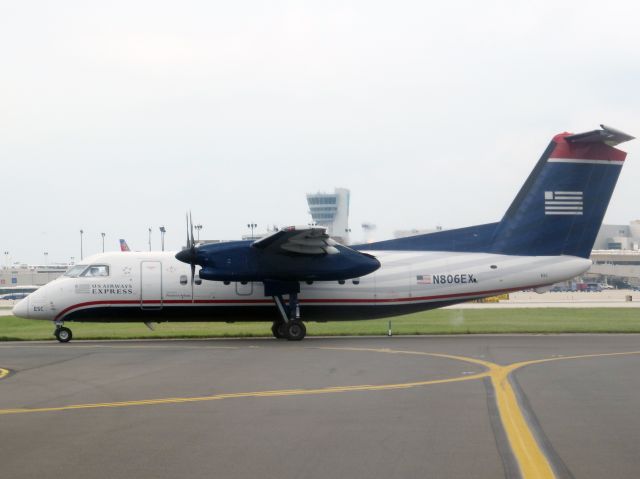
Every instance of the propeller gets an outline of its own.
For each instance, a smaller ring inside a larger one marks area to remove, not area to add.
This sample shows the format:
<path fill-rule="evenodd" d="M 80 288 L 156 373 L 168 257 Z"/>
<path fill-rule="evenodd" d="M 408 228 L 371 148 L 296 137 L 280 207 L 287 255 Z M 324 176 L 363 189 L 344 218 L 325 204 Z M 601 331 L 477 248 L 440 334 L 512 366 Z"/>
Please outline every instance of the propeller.
<path fill-rule="evenodd" d="M 190 239 L 187 244 L 187 245 L 190 250 L 191 262 L 190 261 L 191 271 L 191 276 L 192 294 L 193 292 L 193 287 L 195 275 L 195 269 L 196 249 L 194 236 L 192 215 L 190 210 L 188 221 L 188 236 L 190 232 Z M 193 293 L 192 296 L 193 299 Z"/>
<path fill-rule="evenodd" d="M 187 230 L 187 237 L 186 248 L 176 254 L 175 258 L 182 262 L 190 264 L 191 273 L 192 302 L 194 299 L 194 287 L 196 263 L 195 262 L 197 257 L 196 252 L 196 248 L 193 229 L 193 223 L 191 213 L 190 211 L 186 216 Z"/>

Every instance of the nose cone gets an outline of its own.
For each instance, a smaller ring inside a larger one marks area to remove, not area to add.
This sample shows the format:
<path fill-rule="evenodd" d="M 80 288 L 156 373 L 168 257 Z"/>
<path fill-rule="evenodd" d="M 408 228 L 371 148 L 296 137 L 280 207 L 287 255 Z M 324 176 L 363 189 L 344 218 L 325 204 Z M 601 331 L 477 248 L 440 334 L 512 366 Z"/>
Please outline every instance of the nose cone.
<path fill-rule="evenodd" d="M 190 247 L 179 252 L 175 255 L 175 258 L 184 263 L 190 264 L 195 263 L 196 258 L 196 254 L 195 253 Z"/>
<path fill-rule="evenodd" d="M 21 300 L 13 307 L 12 312 L 14 316 L 24 318 L 29 318 L 29 296 Z"/>

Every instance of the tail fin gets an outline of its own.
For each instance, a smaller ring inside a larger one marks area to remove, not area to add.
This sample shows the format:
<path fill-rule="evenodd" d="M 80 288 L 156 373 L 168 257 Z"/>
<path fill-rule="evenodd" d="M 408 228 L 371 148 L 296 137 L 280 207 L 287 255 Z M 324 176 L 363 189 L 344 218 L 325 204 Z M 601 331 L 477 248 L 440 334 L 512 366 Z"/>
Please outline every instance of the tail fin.
<path fill-rule="evenodd" d="M 525 255 L 570 255 L 588 258 L 598 232 L 626 156 L 624 152 L 613 147 L 618 144 L 634 138 L 612 128 L 601 125 L 602 129 L 580 134 L 563 133 L 555 136 L 494 232 L 491 249 L 494 253 Z"/>
<path fill-rule="evenodd" d="M 124 239 L 120 239 L 120 248 L 122 252 L 127 252 L 131 251 L 129 247 Z"/>

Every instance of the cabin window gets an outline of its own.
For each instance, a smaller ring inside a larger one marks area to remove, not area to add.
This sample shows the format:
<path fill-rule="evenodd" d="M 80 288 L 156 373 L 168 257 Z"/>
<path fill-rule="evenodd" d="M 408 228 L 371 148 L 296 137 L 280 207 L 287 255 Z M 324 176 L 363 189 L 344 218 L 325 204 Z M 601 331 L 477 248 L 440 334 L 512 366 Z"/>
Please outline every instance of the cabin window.
<path fill-rule="evenodd" d="M 491 265 L 490 268 L 493 269 L 497 269 L 497 265 Z"/>
<path fill-rule="evenodd" d="M 80 275 L 83 277 L 109 277 L 109 266 L 105 265 L 91 265 Z"/>
<path fill-rule="evenodd" d="M 359 285 L 360 281 L 359 279 L 355 279 L 351 282 L 355 285 Z"/>
<path fill-rule="evenodd" d="M 186 285 L 188 281 L 187 275 L 181 275 L 180 278 L 180 284 L 182 285 Z"/>
<path fill-rule="evenodd" d="M 342 285 L 346 284 L 345 283 L 345 280 L 339 280 L 338 283 Z"/>

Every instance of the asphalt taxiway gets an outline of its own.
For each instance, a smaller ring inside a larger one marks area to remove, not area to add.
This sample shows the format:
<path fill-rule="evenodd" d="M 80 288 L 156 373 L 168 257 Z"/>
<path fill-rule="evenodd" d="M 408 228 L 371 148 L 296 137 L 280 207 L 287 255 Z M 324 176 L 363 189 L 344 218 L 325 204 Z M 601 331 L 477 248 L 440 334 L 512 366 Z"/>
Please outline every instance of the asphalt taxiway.
<path fill-rule="evenodd" d="M 35 342 L 0 344 L 0 476 L 15 478 L 48 477 L 83 478 L 135 477 L 140 478 L 208 477 L 315 478 L 501 477 L 616 478 L 638 477 L 640 469 L 640 335 L 521 335 L 369 338 L 308 338 L 299 344 L 272 339 L 240 340 L 74 342 L 65 344 Z"/>

